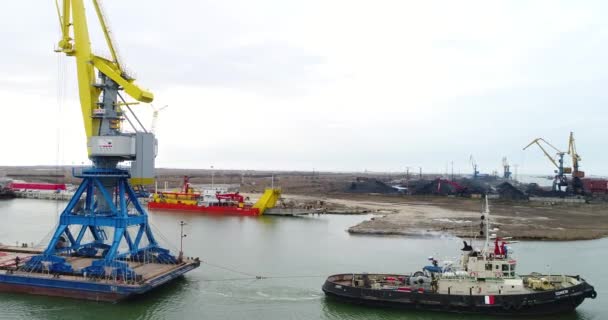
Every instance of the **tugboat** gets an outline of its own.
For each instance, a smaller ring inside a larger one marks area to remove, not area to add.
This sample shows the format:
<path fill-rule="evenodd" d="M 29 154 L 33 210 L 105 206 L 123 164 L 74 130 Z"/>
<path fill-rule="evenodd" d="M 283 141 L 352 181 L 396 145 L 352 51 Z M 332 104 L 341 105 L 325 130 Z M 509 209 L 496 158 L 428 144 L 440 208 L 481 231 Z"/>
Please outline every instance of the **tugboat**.
<path fill-rule="evenodd" d="M 5 199 L 13 199 L 17 197 L 16 193 L 12 190 L 8 188 L 6 188 L 0 187 L 0 200 Z"/>
<path fill-rule="evenodd" d="M 5 199 L 13 199 L 17 197 L 16 193 L 9 187 L 10 182 L 8 183 L 1 179 L 0 177 L 0 200 Z"/>
<path fill-rule="evenodd" d="M 485 237 L 485 242 L 481 250 L 473 248 L 473 239 L 469 245 L 465 240 L 459 265 L 454 265 L 450 262 L 444 262 L 441 267 L 436 259 L 429 257 L 433 264 L 411 274 L 386 274 L 350 273 L 333 275 L 327 278 L 322 289 L 328 297 L 352 303 L 373 306 L 464 313 L 500 314 L 505 315 L 535 315 L 559 313 L 572 311 L 587 298 L 595 299 L 597 294 L 593 286 L 577 275 L 545 275 L 537 273 L 526 275 L 517 275 L 515 271 L 517 262 L 507 246 L 507 238 L 502 239 L 493 235 L 495 247 L 491 250 L 491 238 L 490 231 L 495 232 L 499 229 L 490 229 L 489 207 L 487 197 L 481 217 L 480 235 Z"/>

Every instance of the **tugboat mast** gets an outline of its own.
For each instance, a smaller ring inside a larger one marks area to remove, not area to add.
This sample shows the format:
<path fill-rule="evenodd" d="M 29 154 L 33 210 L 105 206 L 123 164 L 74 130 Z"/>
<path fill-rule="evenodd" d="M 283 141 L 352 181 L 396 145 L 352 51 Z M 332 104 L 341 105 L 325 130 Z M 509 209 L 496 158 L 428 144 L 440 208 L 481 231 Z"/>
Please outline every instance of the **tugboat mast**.
<path fill-rule="evenodd" d="M 482 249 L 482 255 L 485 257 L 487 254 L 487 250 L 489 246 L 490 238 L 490 216 L 489 203 L 487 195 L 485 197 L 484 209 L 483 213 L 481 217 L 482 221 L 482 225 L 483 224 L 485 220 L 485 241 L 484 245 Z"/>

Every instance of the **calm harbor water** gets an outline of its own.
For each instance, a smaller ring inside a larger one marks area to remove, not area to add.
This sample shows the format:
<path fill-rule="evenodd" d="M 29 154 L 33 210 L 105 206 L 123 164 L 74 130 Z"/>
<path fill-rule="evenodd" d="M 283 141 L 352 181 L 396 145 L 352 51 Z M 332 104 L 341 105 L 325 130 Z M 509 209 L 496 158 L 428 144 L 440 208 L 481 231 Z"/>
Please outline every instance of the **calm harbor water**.
<path fill-rule="evenodd" d="M 317 216 L 293 218 L 265 217 L 224 217 L 202 216 L 165 212 L 150 212 L 150 218 L 160 242 L 171 243 L 170 248 L 176 250 L 179 243 L 179 220 L 186 221 L 184 249 L 186 255 L 197 256 L 208 263 L 177 281 L 139 299 L 117 304 L 99 303 L 66 299 L 12 294 L 0 294 L 0 319 L 291 319 L 496 319 L 492 317 L 377 309 L 342 304 L 326 299 L 319 288 L 328 274 L 348 272 L 409 272 L 419 270 L 430 255 L 444 259 L 456 259 L 462 244 L 459 239 L 446 236 L 421 239 L 397 237 L 351 236 L 344 230 L 370 216 Z M 596 287 L 598 299 L 587 300 L 574 313 L 546 319 L 605 319 L 608 315 L 608 274 L 606 270 L 608 239 L 570 242 L 523 242 L 512 245 L 519 262 L 519 273 L 542 272 L 580 274 Z M 0 201 L 0 242 L 8 244 L 17 242 L 38 243 L 48 238 L 65 203 L 40 200 L 17 199 L 8 201 Z M 259 280 L 217 266 L 272 278 Z"/>

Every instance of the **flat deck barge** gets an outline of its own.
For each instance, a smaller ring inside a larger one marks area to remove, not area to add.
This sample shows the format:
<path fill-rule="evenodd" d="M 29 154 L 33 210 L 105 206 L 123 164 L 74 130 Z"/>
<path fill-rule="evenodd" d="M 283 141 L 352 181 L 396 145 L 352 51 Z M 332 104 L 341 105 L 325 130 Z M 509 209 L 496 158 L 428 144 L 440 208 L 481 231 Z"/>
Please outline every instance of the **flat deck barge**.
<path fill-rule="evenodd" d="M 201 262 L 197 259 L 184 259 L 176 264 L 132 261 L 123 260 L 138 275 L 137 279 L 130 280 L 108 277 L 93 277 L 78 271 L 89 265 L 98 258 L 65 256 L 67 262 L 74 267 L 75 272 L 69 273 L 35 272 L 27 272 L 23 267 L 31 258 L 42 254 L 42 249 L 0 246 L 0 292 L 22 293 L 82 299 L 98 301 L 115 302 L 143 294 L 170 281 L 199 266 Z"/>

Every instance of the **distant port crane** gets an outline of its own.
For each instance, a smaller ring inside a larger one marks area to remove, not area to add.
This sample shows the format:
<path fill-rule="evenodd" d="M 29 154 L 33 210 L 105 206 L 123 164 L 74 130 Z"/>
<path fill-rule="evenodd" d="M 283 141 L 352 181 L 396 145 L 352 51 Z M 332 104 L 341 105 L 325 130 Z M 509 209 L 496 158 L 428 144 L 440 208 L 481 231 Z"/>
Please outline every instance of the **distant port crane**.
<path fill-rule="evenodd" d="M 552 187 L 554 191 L 566 191 L 561 188 L 563 187 L 568 188 L 568 180 L 566 174 L 570 174 L 573 170 L 569 167 L 564 167 L 564 156 L 566 152 L 560 150 L 542 138 L 536 138 L 525 147 L 522 149 L 525 150 L 535 144 L 541 149 L 544 154 L 556 168 Z M 549 154 L 549 152 L 543 146 L 543 144 L 552 149 L 556 152 L 555 158 Z"/>
<path fill-rule="evenodd" d="M 510 165 L 508 162 L 507 157 L 503 157 L 502 159 L 503 173 L 503 178 L 507 180 L 511 179 L 512 175 L 512 173 L 510 169 Z"/>
<path fill-rule="evenodd" d="M 470 155 L 470 159 L 469 160 L 473 170 L 473 179 L 477 179 L 479 175 L 478 165 L 475 160 L 473 156 L 474 155 Z"/>
<path fill-rule="evenodd" d="M 573 132 L 570 132 L 568 147 L 568 153 L 571 157 L 572 163 L 572 189 L 575 194 L 584 194 L 584 185 L 581 179 L 585 177 L 585 172 L 580 170 L 580 166 L 579 162 L 582 160 L 576 149 L 576 146 Z"/>

